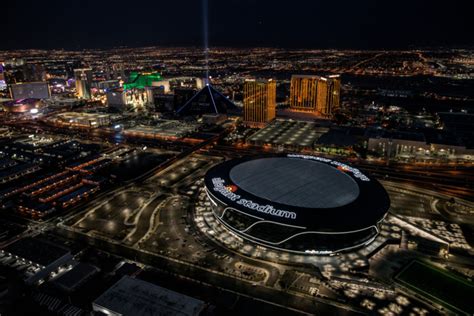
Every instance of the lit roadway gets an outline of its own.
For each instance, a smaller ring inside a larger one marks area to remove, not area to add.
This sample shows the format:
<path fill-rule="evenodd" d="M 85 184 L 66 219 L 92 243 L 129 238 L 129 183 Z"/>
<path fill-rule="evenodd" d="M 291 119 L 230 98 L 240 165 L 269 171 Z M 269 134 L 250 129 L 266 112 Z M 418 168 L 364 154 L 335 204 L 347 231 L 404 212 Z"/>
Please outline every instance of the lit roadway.
<path fill-rule="evenodd" d="M 355 69 L 360 67 L 362 65 L 366 63 L 374 60 L 381 56 L 385 55 L 388 53 L 386 52 L 381 52 L 383 53 L 379 53 L 367 59 L 365 59 L 359 62 L 351 67 L 351 70 L 355 70 Z"/>

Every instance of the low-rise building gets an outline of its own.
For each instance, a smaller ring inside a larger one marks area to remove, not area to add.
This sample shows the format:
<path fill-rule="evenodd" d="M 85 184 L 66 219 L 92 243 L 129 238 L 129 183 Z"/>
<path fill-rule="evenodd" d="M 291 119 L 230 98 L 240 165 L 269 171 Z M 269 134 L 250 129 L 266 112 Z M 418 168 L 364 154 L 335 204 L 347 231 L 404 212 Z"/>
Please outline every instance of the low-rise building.
<path fill-rule="evenodd" d="M 81 112 L 83 113 L 75 112 L 66 112 L 57 114 L 49 118 L 48 121 L 54 124 L 58 125 L 78 127 L 87 128 L 95 128 L 103 126 L 107 126 L 111 123 L 110 116 L 111 115 L 99 113 L 91 113 Z"/>
<path fill-rule="evenodd" d="M 27 237 L 10 244 L 0 251 L 0 261 L 4 264 L 8 264 L 12 266 L 23 268 L 25 281 L 29 285 L 40 284 L 56 274 L 59 268 L 67 264 L 73 257 L 69 250 L 43 239 L 36 237 Z"/>
<path fill-rule="evenodd" d="M 103 313 L 107 315 L 168 315 L 187 316 L 200 315 L 205 307 L 205 303 L 199 300 L 138 279 L 132 278 L 128 276 L 124 276 L 115 284 L 93 302 L 93 311 Z"/>
<path fill-rule="evenodd" d="M 440 130 L 435 130 L 434 129 L 418 132 L 403 132 L 397 131 L 375 130 L 368 131 L 368 150 L 386 158 L 433 159 L 455 159 L 470 160 L 474 159 L 474 149 L 470 149 L 465 146 L 455 139 L 449 137 L 449 135 Z"/>

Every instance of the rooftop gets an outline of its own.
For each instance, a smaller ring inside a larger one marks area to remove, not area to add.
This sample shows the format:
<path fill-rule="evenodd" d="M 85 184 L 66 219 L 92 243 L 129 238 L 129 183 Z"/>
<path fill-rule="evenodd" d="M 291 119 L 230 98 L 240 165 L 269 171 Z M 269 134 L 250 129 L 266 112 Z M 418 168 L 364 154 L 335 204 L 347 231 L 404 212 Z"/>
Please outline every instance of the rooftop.
<path fill-rule="evenodd" d="M 153 134 L 157 134 L 163 136 L 182 137 L 195 131 L 199 128 L 198 124 L 190 122 L 186 122 L 175 120 L 159 120 L 156 125 L 150 126 L 141 125 L 126 129 L 126 132 L 134 133 Z"/>
<path fill-rule="evenodd" d="M 3 250 L 19 257 L 40 265 L 47 266 L 65 255 L 69 253 L 69 250 L 53 244 L 51 242 L 37 238 L 32 237 L 28 237 L 19 240 L 9 245 L 5 248 Z"/>
<path fill-rule="evenodd" d="M 99 269 L 92 265 L 80 262 L 69 271 L 58 277 L 58 278 L 54 279 L 54 283 L 61 288 L 67 291 L 72 291 L 82 284 L 86 280 L 99 271 Z"/>
<path fill-rule="evenodd" d="M 312 122 L 307 122 L 287 120 L 275 120 L 264 128 L 255 133 L 248 139 L 250 142 L 263 143 L 267 144 L 268 143 L 279 145 L 283 145 L 307 147 L 312 147 L 315 141 L 317 141 L 322 135 L 328 131 L 328 128 L 319 126 Z"/>
<path fill-rule="evenodd" d="M 204 302 L 193 298 L 161 287 L 144 281 L 125 276 L 116 283 L 98 298 L 94 302 L 95 308 L 102 308 L 123 315 L 175 315 L 179 316 L 198 315 L 204 307 Z"/>
<path fill-rule="evenodd" d="M 125 90 L 136 89 L 143 89 L 146 87 L 151 87 L 153 84 L 153 82 L 157 82 L 163 80 L 160 74 L 158 73 L 142 73 L 132 72 L 130 75 L 128 82 L 123 85 L 123 86 Z"/>

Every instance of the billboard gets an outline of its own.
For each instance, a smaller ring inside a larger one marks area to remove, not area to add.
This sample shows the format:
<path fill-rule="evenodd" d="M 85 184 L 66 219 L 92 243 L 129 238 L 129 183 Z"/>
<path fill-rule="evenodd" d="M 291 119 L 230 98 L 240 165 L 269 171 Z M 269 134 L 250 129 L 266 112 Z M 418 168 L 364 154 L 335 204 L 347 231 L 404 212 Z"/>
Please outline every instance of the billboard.
<path fill-rule="evenodd" d="M 10 86 L 11 92 L 11 96 L 14 100 L 31 98 L 40 99 L 46 99 L 50 98 L 50 93 L 49 86 L 47 82 L 32 82 L 28 83 L 23 83 L 13 84 Z"/>

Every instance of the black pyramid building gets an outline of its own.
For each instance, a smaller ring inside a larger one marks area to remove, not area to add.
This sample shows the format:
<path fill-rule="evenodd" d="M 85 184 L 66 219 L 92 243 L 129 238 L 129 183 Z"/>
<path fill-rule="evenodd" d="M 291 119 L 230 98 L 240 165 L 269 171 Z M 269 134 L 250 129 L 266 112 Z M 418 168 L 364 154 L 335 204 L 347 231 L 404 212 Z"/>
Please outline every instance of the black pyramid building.
<path fill-rule="evenodd" d="M 206 114 L 217 114 L 238 115 L 240 111 L 238 107 L 226 97 L 219 92 L 210 85 L 206 85 L 203 89 L 198 92 L 181 107 L 177 110 L 177 114 L 184 116 L 190 116 Z"/>

